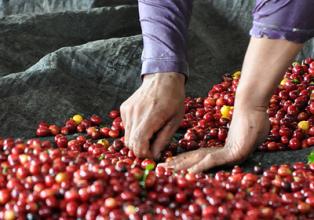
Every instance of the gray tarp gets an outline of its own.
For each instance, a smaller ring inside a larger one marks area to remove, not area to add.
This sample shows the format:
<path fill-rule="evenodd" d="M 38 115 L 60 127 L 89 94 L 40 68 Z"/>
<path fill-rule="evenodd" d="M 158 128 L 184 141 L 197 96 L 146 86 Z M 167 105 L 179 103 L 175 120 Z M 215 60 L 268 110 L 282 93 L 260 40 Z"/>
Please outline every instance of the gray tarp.
<path fill-rule="evenodd" d="M 142 47 L 142 41 L 141 36 L 125 37 L 140 33 L 136 4 L 109 7 L 89 8 L 96 2 L 86 1 L 74 4 L 64 1 L 26 1 L 16 1 L 16 5 L 24 5 L 23 10 L 15 9 L 13 2 L 8 1 L 16 15 L 6 16 L 0 20 L 0 74 L 6 77 L 0 78 L 0 102 L 1 134 L 5 136 L 31 136 L 38 121 L 43 120 L 60 123 L 67 117 L 74 113 L 79 112 L 86 114 L 97 113 L 103 115 L 112 108 L 116 107 L 136 89 L 140 83 L 140 58 Z M 230 23 L 219 12 L 218 8 L 207 1 L 195 1 L 194 12 L 190 25 L 189 54 L 191 76 L 187 85 L 187 94 L 193 96 L 206 94 L 211 85 L 220 81 L 221 74 L 227 71 L 233 71 L 240 67 L 247 43 L 248 35 L 234 24 Z M 35 8 L 41 8 L 40 13 L 33 13 Z M 66 11 L 61 11 L 62 2 Z"/>
<path fill-rule="evenodd" d="M 94 113 L 105 115 L 110 109 L 118 107 L 140 84 L 139 72 L 142 43 L 138 19 L 136 1 L 131 0 L 0 0 L 0 16 L 9 15 L 0 19 L 0 77 L 0 136 L 30 137 L 34 135 L 37 123 L 41 120 L 46 120 L 50 122 L 62 123 L 65 119 L 75 113 L 81 113 L 87 115 Z M 251 10 L 253 6 L 253 1 L 241 0 L 195 0 L 193 14 L 190 27 L 189 48 L 189 57 L 191 76 L 187 85 L 187 94 L 195 96 L 205 96 L 210 86 L 220 81 L 221 74 L 230 71 L 234 71 L 240 68 L 249 37 L 248 32 L 251 25 Z M 313 55 L 313 42 L 309 42 L 301 56 Z"/>

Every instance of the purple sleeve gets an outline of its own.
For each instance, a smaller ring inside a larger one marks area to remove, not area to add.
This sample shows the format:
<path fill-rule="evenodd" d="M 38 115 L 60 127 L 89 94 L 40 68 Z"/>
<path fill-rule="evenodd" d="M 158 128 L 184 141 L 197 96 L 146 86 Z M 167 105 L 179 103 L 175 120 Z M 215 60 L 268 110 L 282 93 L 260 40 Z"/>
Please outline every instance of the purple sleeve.
<path fill-rule="evenodd" d="M 307 1 L 293 0 L 268 1 L 262 0 L 256 0 L 256 5 L 253 11 L 253 26 L 250 33 L 253 37 L 259 37 L 257 38 L 265 37 L 271 39 L 283 39 L 299 43 L 303 43 L 308 40 L 314 36 L 314 1 L 308 0 Z"/>
<path fill-rule="evenodd" d="M 139 4 L 139 10 L 144 46 L 142 57 L 142 75 L 145 74 L 168 72 L 176 72 L 184 74 L 188 77 L 188 65 L 186 56 L 187 38 L 188 26 L 192 9 L 192 4 L 193 0 L 138 0 Z"/>

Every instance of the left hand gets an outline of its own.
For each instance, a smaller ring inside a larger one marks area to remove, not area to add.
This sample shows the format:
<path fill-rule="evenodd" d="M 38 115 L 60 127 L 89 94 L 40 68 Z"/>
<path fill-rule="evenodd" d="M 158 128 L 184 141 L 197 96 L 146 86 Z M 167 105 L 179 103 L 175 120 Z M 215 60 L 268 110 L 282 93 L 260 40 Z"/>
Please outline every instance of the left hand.
<path fill-rule="evenodd" d="M 267 135 L 269 130 L 269 121 L 266 112 L 266 108 L 251 108 L 246 106 L 244 109 L 239 108 L 235 110 L 233 119 L 231 123 L 227 138 L 224 147 L 220 147 L 202 148 L 182 154 L 172 158 L 170 162 L 159 164 L 162 166 L 177 170 L 188 169 L 189 172 L 196 173 L 201 172 L 214 167 L 222 165 L 230 165 L 242 162 L 254 151 L 257 144 L 262 143 Z"/>
<path fill-rule="evenodd" d="M 225 147 L 201 148 L 200 149 L 181 154 L 175 157 L 173 157 L 171 161 L 164 163 L 158 165 L 177 170 L 183 170 L 187 169 L 190 173 L 198 173 L 217 166 L 235 163 L 246 158 L 250 152 L 248 151 L 239 153 L 241 152 L 230 149 L 226 145 Z"/>
<path fill-rule="evenodd" d="M 241 75 L 241 79 L 237 89 L 233 116 L 225 146 L 222 148 L 203 148 L 174 157 L 172 161 L 160 165 L 173 168 L 176 170 L 186 169 L 190 172 L 197 173 L 221 165 L 238 163 L 246 159 L 254 150 L 256 146 L 264 141 L 269 131 L 270 125 L 268 116 L 266 112 L 271 95 L 282 78 L 286 68 L 303 46 L 303 44 L 299 44 L 285 40 L 277 40 L 262 38 L 254 38 L 253 36 L 246 53 Z M 264 69 L 271 66 L 272 68 Z"/>

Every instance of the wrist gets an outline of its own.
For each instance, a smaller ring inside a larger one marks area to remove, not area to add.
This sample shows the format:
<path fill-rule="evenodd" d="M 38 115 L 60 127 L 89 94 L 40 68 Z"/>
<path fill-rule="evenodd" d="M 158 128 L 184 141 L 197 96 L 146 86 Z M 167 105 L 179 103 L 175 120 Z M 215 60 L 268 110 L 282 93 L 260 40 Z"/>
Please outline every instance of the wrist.
<path fill-rule="evenodd" d="M 235 108 L 245 110 L 253 110 L 264 111 L 266 112 L 269 102 L 270 97 L 269 96 L 265 91 L 264 89 L 261 90 L 255 86 L 256 87 L 249 88 L 251 87 L 245 87 L 239 86 L 239 87 L 236 92 L 235 104 Z"/>
<path fill-rule="evenodd" d="M 169 83 L 184 87 L 185 83 L 185 75 L 180 73 L 174 72 L 162 72 L 164 73 L 159 73 L 147 74 L 143 76 L 143 84 L 147 83 L 148 82 L 154 81 L 162 83 Z"/>

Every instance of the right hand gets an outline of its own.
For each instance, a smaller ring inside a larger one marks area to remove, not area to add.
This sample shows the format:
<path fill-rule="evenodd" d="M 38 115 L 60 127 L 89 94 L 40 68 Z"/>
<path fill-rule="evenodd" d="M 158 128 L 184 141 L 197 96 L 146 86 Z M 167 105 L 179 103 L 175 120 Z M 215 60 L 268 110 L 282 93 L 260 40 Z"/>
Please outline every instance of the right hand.
<path fill-rule="evenodd" d="M 138 90 L 122 104 L 120 108 L 122 120 L 125 128 L 125 143 L 128 148 L 132 150 L 137 157 L 143 158 L 145 157 L 159 159 L 160 153 L 170 141 L 171 138 L 178 128 L 184 114 L 184 107 L 185 89 L 184 85 L 185 81 L 185 77 L 183 74 L 171 72 L 172 73 L 158 73 L 145 75 L 142 84 Z M 155 136 L 154 140 L 151 139 Z"/>

